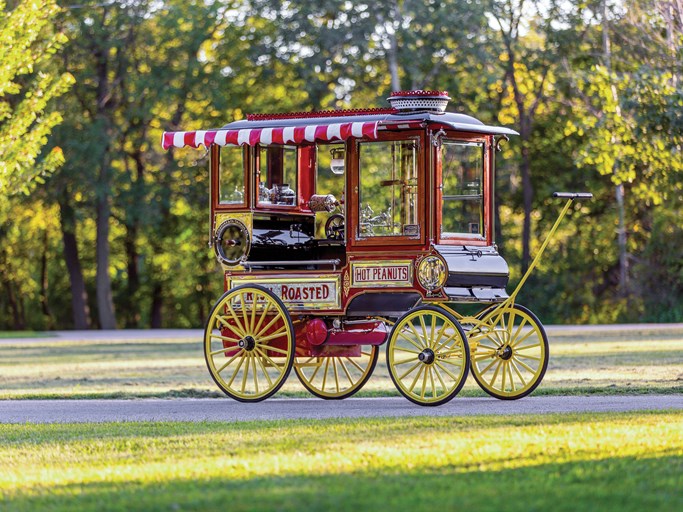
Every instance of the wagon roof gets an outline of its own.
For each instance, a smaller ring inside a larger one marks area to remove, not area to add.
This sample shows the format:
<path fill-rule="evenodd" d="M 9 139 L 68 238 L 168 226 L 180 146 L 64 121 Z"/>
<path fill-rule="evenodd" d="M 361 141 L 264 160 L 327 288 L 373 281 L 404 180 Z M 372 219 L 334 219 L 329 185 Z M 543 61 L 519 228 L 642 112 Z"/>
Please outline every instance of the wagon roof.
<path fill-rule="evenodd" d="M 296 127 L 311 125 L 328 125 L 333 124 L 378 122 L 379 126 L 401 125 L 407 123 L 424 122 L 435 125 L 442 125 L 458 130 L 485 134 L 518 135 L 516 131 L 506 127 L 490 126 L 471 116 L 457 113 L 414 112 L 408 113 L 400 112 L 390 109 L 372 109 L 368 110 L 345 110 L 299 113 L 285 114 L 260 114 L 250 115 L 247 119 L 230 122 L 220 129 L 227 130 Z"/>
<path fill-rule="evenodd" d="M 401 112 L 391 109 L 372 109 L 368 110 L 346 110 L 285 114 L 262 114 L 250 115 L 247 119 L 232 122 L 219 129 L 201 130 L 182 132 L 165 132 L 161 138 L 164 149 L 187 146 L 196 147 L 214 144 L 221 146 L 230 145 L 280 144 L 334 141 L 341 141 L 353 137 L 376 139 L 380 130 L 389 129 L 405 129 L 426 126 L 449 128 L 465 132 L 495 135 L 517 135 L 517 132 L 509 128 L 486 125 L 475 118 L 467 115 L 447 112 Z"/>

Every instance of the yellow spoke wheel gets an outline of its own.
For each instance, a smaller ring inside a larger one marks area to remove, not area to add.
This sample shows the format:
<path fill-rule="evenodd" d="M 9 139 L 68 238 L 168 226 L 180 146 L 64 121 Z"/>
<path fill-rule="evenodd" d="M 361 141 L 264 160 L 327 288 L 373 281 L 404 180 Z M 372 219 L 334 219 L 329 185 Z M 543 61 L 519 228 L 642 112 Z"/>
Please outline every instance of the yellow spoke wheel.
<path fill-rule="evenodd" d="M 379 350 L 377 346 L 362 346 L 360 357 L 331 356 L 327 357 L 297 357 L 293 367 L 301 383 L 311 394 L 324 399 L 343 399 L 351 396 L 363 387 L 372 374 L 378 358 Z"/>
<path fill-rule="evenodd" d="M 450 400 L 460 391 L 467 377 L 470 361 L 469 349 L 465 333 L 456 319 L 449 313 L 437 307 L 431 306 L 422 306 L 408 312 L 397 321 L 392 330 L 387 347 L 387 363 L 390 375 L 399 392 L 409 400 L 419 405 L 432 406 L 444 404 Z"/>
<path fill-rule="evenodd" d="M 204 342 L 204 354 L 210 374 L 220 389 L 233 399 L 245 402 L 257 402 L 265 399 L 277 392 L 287 379 L 293 365 L 295 348 L 294 329 L 289 315 L 282 301 L 267 289 L 256 285 L 242 285 L 227 291 L 215 304 L 210 314 L 205 331 Z"/>
<path fill-rule="evenodd" d="M 492 308 L 479 316 L 485 322 L 482 326 L 468 332 L 473 345 L 477 341 L 476 349 L 472 355 L 472 374 L 479 385 L 484 391 L 495 398 L 509 400 L 518 399 L 528 395 L 539 385 L 547 369 L 549 353 L 547 337 L 544 328 L 535 315 L 525 307 L 515 304 L 504 309 L 500 315 Z"/>

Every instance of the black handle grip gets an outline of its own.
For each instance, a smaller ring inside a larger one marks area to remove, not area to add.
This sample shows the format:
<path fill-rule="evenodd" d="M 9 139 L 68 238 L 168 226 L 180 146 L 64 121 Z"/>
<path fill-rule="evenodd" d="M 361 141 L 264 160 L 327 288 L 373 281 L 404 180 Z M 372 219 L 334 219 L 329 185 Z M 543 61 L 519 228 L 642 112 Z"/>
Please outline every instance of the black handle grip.
<path fill-rule="evenodd" d="M 593 194 L 585 192 L 554 192 L 552 197 L 556 198 L 577 199 L 589 199 L 593 198 Z"/>

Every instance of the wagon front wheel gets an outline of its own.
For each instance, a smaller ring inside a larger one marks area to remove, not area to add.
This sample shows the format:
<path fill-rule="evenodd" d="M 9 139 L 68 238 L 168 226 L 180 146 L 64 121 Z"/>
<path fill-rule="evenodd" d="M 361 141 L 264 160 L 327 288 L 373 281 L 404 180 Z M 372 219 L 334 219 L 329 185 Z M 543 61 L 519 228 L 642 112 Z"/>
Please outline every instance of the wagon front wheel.
<path fill-rule="evenodd" d="M 294 365 L 295 371 L 302 385 L 313 395 L 324 399 L 343 399 L 351 396 L 361 389 L 371 376 L 377 362 L 379 351 L 377 346 L 362 346 L 360 357 L 298 357 Z"/>
<path fill-rule="evenodd" d="M 294 331 L 291 319 L 282 301 L 267 289 L 256 285 L 242 285 L 227 291 L 217 302 L 210 313 L 204 335 L 204 354 L 210 374 L 220 389 L 232 398 L 245 402 L 255 402 L 266 399 L 276 393 L 285 382 L 291 370 L 295 353 Z"/>
<path fill-rule="evenodd" d="M 515 304 L 498 311 L 494 307 L 481 315 L 483 324 L 468 333 L 474 346 L 476 340 L 476 349 L 472 356 L 472 374 L 479 386 L 488 394 L 498 399 L 511 400 L 518 399 L 528 395 L 539 385 L 547 369 L 549 353 L 547 336 L 541 323 L 531 311 L 520 305 Z"/>
<path fill-rule="evenodd" d="M 470 364 L 468 343 L 464 331 L 458 322 L 450 313 L 433 306 L 421 306 L 403 315 L 393 327 L 387 346 L 387 363 L 390 375 L 399 392 L 409 400 L 419 405 L 432 406 L 444 404 L 453 398 L 461 389 L 466 379 Z"/>

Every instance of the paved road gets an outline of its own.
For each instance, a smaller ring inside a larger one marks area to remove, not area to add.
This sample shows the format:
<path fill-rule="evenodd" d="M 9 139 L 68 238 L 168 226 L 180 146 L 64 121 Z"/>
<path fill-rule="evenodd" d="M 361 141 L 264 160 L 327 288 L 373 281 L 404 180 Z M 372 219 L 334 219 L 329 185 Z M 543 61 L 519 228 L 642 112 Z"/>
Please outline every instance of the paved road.
<path fill-rule="evenodd" d="M 647 396 L 553 396 L 529 397 L 515 401 L 501 401 L 490 398 L 457 398 L 441 407 L 423 407 L 415 405 L 400 397 L 376 398 L 352 398 L 341 401 L 326 401 L 312 398 L 292 399 L 272 399 L 254 404 L 244 404 L 228 399 L 167 399 L 115 400 L 0 400 L 0 423 L 55 423 L 74 422 L 93 423 L 115 421 L 197 421 L 210 420 L 231 422 L 257 420 L 426 416 L 457 416 L 498 414 L 533 414 L 591 412 L 617 412 L 635 410 L 683 409 L 683 395 L 651 395 Z"/>

